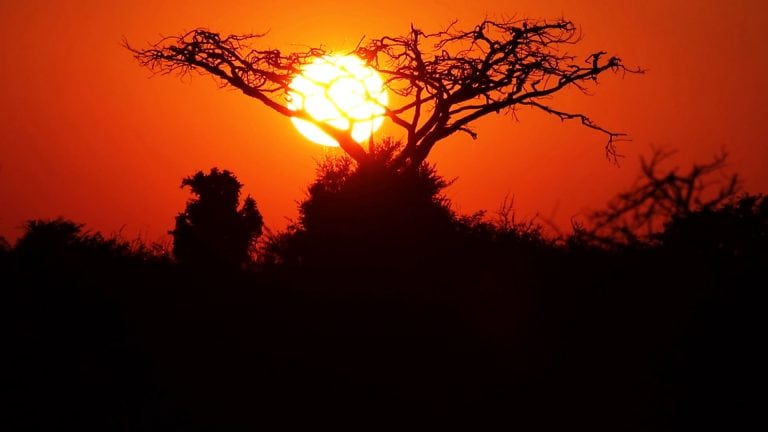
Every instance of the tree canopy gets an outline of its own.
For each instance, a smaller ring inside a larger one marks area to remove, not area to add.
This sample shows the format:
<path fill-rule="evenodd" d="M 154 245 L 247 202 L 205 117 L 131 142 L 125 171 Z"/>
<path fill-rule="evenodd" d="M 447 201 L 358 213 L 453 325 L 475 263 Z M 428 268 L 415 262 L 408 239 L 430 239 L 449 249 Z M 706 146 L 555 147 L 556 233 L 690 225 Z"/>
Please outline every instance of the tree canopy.
<path fill-rule="evenodd" d="M 248 262 L 253 242 L 262 234 L 263 220 L 254 199 L 249 196 L 244 200 L 242 206 L 238 209 L 241 184 L 231 172 L 214 168 L 207 174 L 200 171 L 182 181 L 181 188 L 189 186 L 192 193 L 197 196 L 188 202 L 185 210 L 176 217 L 175 229 L 170 232 L 173 236 L 173 251 L 176 258 L 180 263 L 207 267 L 224 267 L 237 268 Z"/>
<path fill-rule="evenodd" d="M 392 106 L 385 107 L 385 116 L 406 132 L 405 145 L 391 163 L 398 170 L 408 167 L 418 168 L 439 141 L 457 132 L 466 133 L 475 138 L 472 124 L 480 118 L 493 113 L 513 114 L 518 107 L 530 107 L 566 120 L 574 120 L 607 136 L 606 151 L 609 158 L 617 158 L 615 143 L 624 134 L 605 128 L 584 114 L 558 109 L 550 97 L 568 88 L 575 88 L 585 93 L 605 72 L 622 72 L 642 73 L 641 69 L 626 67 L 620 58 L 603 51 L 595 51 L 580 60 L 567 49 L 580 41 L 580 34 L 574 23 L 568 20 L 485 20 L 470 29 L 460 28 L 456 21 L 443 30 L 430 33 L 412 26 L 409 32 L 400 36 L 385 36 L 361 41 L 353 52 L 381 74 L 389 91 L 399 96 Z M 231 86 L 256 99 L 282 115 L 313 121 L 323 131 L 335 139 L 346 153 L 360 164 L 372 160 L 370 152 L 353 139 L 349 132 L 313 120 L 303 108 L 292 109 L 287 103 L 290 83 L 306 64 L 328 53 L 322 48 L 312 47 L 300 52 L 285 53 L 277 49 L 258 49 L 254 44 L 265 34 L 225 35 L 206 29 L 198 28 L 180 35 L 164 38 L 148 48 L 134 48 L 127 45 L 141 65 L 159 73 L 188 73 L 195 71 L 212 75 L 224 86 Z"/>

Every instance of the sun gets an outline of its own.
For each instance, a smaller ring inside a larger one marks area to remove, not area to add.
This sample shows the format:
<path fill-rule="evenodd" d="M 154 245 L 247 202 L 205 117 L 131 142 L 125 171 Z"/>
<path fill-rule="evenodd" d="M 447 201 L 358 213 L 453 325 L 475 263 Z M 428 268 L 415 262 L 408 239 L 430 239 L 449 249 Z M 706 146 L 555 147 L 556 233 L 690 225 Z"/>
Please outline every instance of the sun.
<path fill-rule="evenodd" d="M 292 110 L 304 109 L 316 122 L 324 123 L 343 131 L 348 131 L 355 141 L 362 143 L 381 127 L 388 101 L 388 96 L 381 77 L 376 70 L 367 65 L 356 55 L 327 55 L 316 59 L 302 68 L 302 73 L 296 76 L 289 85 L 288 100 L 288 108 Z M 292 122 L 299 132 L 313 142 L 327 146 L 339 146 L 338 142 L 312 122 L 292 116 Z"/>

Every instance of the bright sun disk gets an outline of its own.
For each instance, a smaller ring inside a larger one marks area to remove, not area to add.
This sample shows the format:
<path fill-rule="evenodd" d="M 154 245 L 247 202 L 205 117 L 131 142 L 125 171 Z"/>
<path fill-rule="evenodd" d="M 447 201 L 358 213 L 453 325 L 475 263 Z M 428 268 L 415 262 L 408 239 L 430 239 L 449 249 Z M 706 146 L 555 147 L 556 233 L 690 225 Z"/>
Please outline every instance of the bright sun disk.
<path fill-rule="evenodd" d="M 380 75 L 372 68 L 366 65 L 359 57 L 352 55 L 330 55 L 317 58 L 302 68 L 302 73 L 294 78 L 289 86 L 288 100 L 288 108 L 294 110 L 304 109 L 316 122 L 325 123 L 340 130 L 350 131 L 351 138 L 360 144 L 367 139 L 382 125 L 388 98 Z M 328 146 L 339 146 L 338 142 L 314 123 L 300 118 L 292 117 L 291 120 L 299 132 L 313 142 Z"/>

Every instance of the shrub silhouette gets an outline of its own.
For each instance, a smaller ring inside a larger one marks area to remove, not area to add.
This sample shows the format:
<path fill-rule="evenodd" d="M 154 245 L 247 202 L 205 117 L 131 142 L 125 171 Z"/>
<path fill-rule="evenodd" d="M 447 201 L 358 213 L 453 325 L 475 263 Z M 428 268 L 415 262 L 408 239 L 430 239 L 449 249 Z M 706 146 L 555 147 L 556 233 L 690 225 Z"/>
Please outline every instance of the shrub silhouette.
<path fill-rule="evenodd" d="M 374 148 L 372 161 L 356 166 L 349 157 L 331 157 L 321 162 L 317 171 L 317 180 L 309 186 L 307 197 L 299 206 L 299 220 L 287 232 L 273 239 L 269 248 L 274 259 L 289 263 L 302 263 L 314 266 L 367 266 L 416 265 L 429 261 L 451 241 L 455 232 L 455 219 L 448 200 L 440 193 L 451 183 L 438 175 L 433 167 L 425 163 L 417 170 L 394 170 L 389 165 L 393 156 L 402 144 L 398 142 L 387 139 Z"/>
<path fill-rule="evenodd" d="M 84 230 L 82 225 L 64 219 L 28 221 L 25 234 L 0 262 L 9 344 L 10 416 L 40 430 L 93 425 L 95 430 L 166 428 L 182 430 L 255 429 L 270 421 L 328 423 L 402 422 L 416 416 L 432 425 L 467 423 L 469 429 L 491 429 L 481 422 L 523 429 L 559 430 L 583 424 L 597 430 L 683 429 L 687 426 L 741 426 L 760 412 L 752 395 L 754 379 L 763 367 L 759 350 L 763 317 L 760 285 L 768 259 L 768 199 L 752 195 L 707 206 L 682 207 L 653 237 L 635 236 L 641 244 L 586 242 L 581 249 L 545 239 L 536 224 L 515 220 L 508 201 L 495 222 L 479 214 L 459 217 L 441 194 L 448 183 L 424 165 L 418 175 L 402 173 L 388 165 L 388 143 L 377 150 L 379 164 L 359 168 L 347 159 L 329 159 L 322 164 L 294 227 L 268 244 L 288 263 L 305 263 L 305 267 L 277 266 L 253 271 L 202 274 L 178 270 L 177 264 L 133 258 L 137 247 Z M 239 184 L 230 173 L 213 170 L 184 180 L 198 197 L 180 217 L 191 235 L 193 222 L 208 221 L 210 228 L 235 231 L 232 214 L 255 212 L 255 204 L 238 206 Z M 211 205 L 230 217 L 222 224 L 200 208 Z M 240 232 L 261 225 L 260 219 L 240 217 Z"/>
<path fill-rule="evenodd" d="M 514 255 L 526 250 L 552 249 L 556 242 L 545 237 L 541 226 L 532 220 L 517 220 L 512 207 L 513 201 L 506 198 L 492 218 L 484 210 L 470 215 L 457 214 L 442 191 L 454 181 L 439 176 L 434 166 L 424 163 L 417 169 L 396 169 L 392 162 L 402 147 L 400 142 L 387 138 L 372 148 L 372 161 L 358 165 L 348 157 L 329 157 L 319 163 L 316 180 L 309 186 L 306 199 L 299 204 L 299 219 L 286 232 L 274 235 L 264 244 L 262 258 L 265 262 L 318 267 L 399 267 L 411 269 L 450 262 L 467 264 L 480 261 L 491 255 Z"/>
<path fill-rule="evenodd" d="M 691 253 L 719 258 L 752 258 L 761 257 L 765 259 L 768 252 L 768 199 L 761 195 L 752 195 L 748 194 L 718 207 L 704 207 L 698 211 L 679 215 L 667 223 L 664 230 L 654 237 L 666 248 L 674 249 L 680 253 Z"/>
<path fill-rule="evenodd" d="M 173 253 L 179 264 L 209 268 L 218 267 L 239 268 L 250 260 L 250 252 L 254 242 L 261 235 L 263 227 L 263 219 L 257 207 L 255 200 L 249 196 L 244 200 L 242 206 L 238 209 L 240 192 L 242 185 L 229 170 L 220 171 L 214 166 L 207 175 L 201 171 L 182 180 L 181 187 L 189 186 L 195 197 L 188 201 L 185 211 L 177 215 L 175 229 L 169 232 L 173 235 Z"/>
<path fill-rule="evenodd" d="M 38 254 L 41 255 L 62 255 L 65 250 L 71 248 L 80 243 L 86 238 L 83 234 L 82 229 L 83 225 L 61 218 L 53 220 L 31 220 L 25 223 L 25 232 L 18 241 L 15 248 L 16 253 L 24 255 Z"/>
<path fill-rule="evenodd" d="M 18 240 L 13 250 L 14 255 L 28 262 L 35 262 L 48 265 L 65 266 L 97 260 L 144 255 L 146 251 L 140 246 L 134 248 L 128 242 L 122 241 L 117 238 L 105 238 L 100 232 L 92 233 L 83 229 L 84 225 L 64 218 L 58 218 L 51 220 L 35 219 L 25 223 L 25 232 Z"/>

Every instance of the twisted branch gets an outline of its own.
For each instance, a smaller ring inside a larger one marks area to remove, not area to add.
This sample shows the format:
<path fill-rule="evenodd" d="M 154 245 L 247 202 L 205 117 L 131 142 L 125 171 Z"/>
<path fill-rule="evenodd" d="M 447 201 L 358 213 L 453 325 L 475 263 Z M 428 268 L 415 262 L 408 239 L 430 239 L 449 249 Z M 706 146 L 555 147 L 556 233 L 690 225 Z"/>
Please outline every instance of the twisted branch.
<path fill-rule="evenodd" d="M 578 120 L 583 125 L 607 136 L 606 153 L 609 158 L 616 160 L 615 141 L 625 135 L 602 127 L 584 114 L 561 111 L 548 103 L 551 96 L 571 86 L 585 92 L 605 72 L 643 73 L 641 69 L 626 68 L 618 57 L 599 51 L 579 62 L 565 49 L 580 40 L 573 22 L 561 19 L 552 21 L 514 20 L 497 21 L 485 20 L 470 30 L 459 29 L 455 22 L 442 31 L 428 34 L 412 26 L 408 34 L 396 37 L 388 36 L 361 42 L 353 52 L 383 76 L 388 90 L 399 96 L 399 106 L 385 107 L 385 115 L 406 132 L 406 144 L 392 162 L 395 169 L 418 167 L 438 142 L 457 132 L 467 133 L 473 138 L 477 137 L 471 126 L 474 121 L 493 113 L 507 113 L 519 106 L 529 106 L 565 120 Z M 352 139 L 349 133 L 314 120 L 301 109 L 289 109 L 286 103 L 291 80 L 305 64 L 327 53 L 320 48 L 311 48 L 303 52 L 284 54 L 278 50 L 258 50 L 250 47 L 250 43 L 264 35 L 258 34 L 221 36 L 205 29 L 197 29 L 176 37 L 166 38 L 147 49 L 134 49 L 126 43 L 141 65 L 160 73 L 199 71 L 213 75 L 225 86 L 231 85 L 283 115 L 312 121 L 322 130 L 338 141 L 343 150 L 360 164 L 369 160 L 369 152 Z"/>

